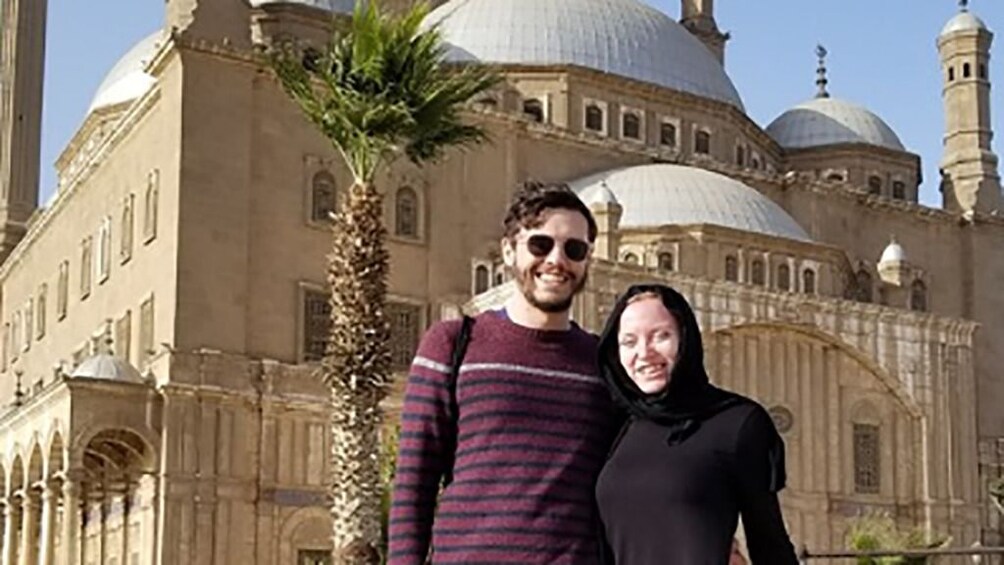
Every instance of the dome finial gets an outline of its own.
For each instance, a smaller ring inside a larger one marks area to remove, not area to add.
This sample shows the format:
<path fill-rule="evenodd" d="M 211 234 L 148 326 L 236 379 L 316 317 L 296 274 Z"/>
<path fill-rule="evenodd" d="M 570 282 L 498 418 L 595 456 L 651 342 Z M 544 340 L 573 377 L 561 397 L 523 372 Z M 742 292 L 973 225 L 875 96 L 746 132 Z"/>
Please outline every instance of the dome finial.
<path fill-rule="evenodd" d="M 818 88 L 816 96 L 818 98 L 829 98 L 829 94 L 826 87 L 828 83 L 826 63 L 825 59 L 828 53 L 824 46 L 820 44 L 817 44 L 815 52 L 818 59 L 817 75 L 816 84 Z"/>
<path fill-rule="evenodd" d="M 964 12 L 968 11 L 968 8 L 969 0 L 959 0 L 958 2 L 960 9 L 960 11 Z"/>

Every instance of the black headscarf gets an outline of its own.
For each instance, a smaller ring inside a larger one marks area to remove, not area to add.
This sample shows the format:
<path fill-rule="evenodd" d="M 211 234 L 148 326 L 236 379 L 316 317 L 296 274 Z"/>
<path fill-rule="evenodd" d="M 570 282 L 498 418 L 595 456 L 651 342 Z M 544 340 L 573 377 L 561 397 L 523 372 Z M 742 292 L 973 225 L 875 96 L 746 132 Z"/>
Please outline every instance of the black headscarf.
<path fill-rule="evenodd" d="M 699 428 L 703 421 L 734 405 L 752 402 L 742 396 L 711 385 L 704 366 L 702 337 L 694 313 L 685 298 L 671 287 L 658 284 L 644 284 L 631 286 L 618 300 L 600 337 L 599 350 L 599 364 L 602 376 L 615 400 L 628 411 L 632 419 L 648 419 L 668 427 L 667 443 L 671 445 L 684 441 Z M 647 394 L 640 390 L 624 369 L 619 356 L 618 335 L 620 319 L 631 298 L 641 293 L 653 293 L 661 297 L 663 304 L 680 325 L 680 342 L 676 361 L 665 389 L 655 394 Z M 783 488 L 785 480 L 783 442 L 778 435 L 769 453 L 770 490 L 775 492 Z"/>

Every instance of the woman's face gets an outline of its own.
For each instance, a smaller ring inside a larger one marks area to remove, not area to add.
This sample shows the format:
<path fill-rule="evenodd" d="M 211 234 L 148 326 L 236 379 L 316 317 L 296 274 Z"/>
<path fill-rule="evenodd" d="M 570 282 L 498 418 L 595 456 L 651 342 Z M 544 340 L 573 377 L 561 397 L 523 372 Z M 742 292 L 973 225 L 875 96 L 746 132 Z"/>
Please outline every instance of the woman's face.
<path fill-rule="evenodd" d="M 672 370 L 677 361 L 680 339 L 680 329 L 677 320 L 666 308 L 661 299 L 654 297 L 646 297 L 629 304 L 623 311 L 619 325 L 618 338 L 620 362 L 629 376 L 643 393 L 654 394 L 665 389 L 668 384 Z"/>

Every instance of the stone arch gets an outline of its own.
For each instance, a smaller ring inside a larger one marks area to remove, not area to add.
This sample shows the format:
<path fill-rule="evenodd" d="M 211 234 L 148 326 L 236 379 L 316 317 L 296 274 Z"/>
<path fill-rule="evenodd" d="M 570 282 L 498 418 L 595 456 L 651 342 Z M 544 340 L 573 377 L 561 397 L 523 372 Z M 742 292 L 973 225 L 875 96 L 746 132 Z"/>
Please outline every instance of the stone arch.
<path fill-rule="evenodd" d="M 19 449 L 12 458 L 9 470 L 7 489 L 7 494 L 9 495 L 23 488 L 25 484 L 24 459 Z"/>
<path fill-rule="evenodd" d="M 302 549 L 325 550 L 331 550 L 331 520 L 330 515 L 325 509 L 314 507 L 297 509 L 287 518 L 283 522 L 280 528 L 279 563 L 296 563 L 297 551 Z"/>
<path fill-rule="evenodd" d="M 28 459 L 26 460 L 25 471 L 27 486 L 33 485 L 41 481 L 44 476 L 44 458 L 41 444 L 37 440 L 32 442 L 32 446 L 29 452 Z"/>
<path fill-rule="evenodd" d="M 63 435 L 57 424 L 53 429 L 48 440 L 46 441 L 45 474 L 46 477 L 51 477 L 60 472 L 65 470 L 67 457 L 64 445 Z"/>
<path fill-rule="evenodd" d="M 924 412 L 909 394 L 905 386 L 857 348 L 817 328 L 765 321 L 714 328 L 706 334 L 706 364 L 715 383 L 758 400 L 770 413 L 788 415 L 782 436 L 785 443 L 789 485 L 781 502 L 794 538 L 809 546 L 827 547 L 834 543 L 827 532 L 839 531 L 845 518 L 839 508 L 814 507 L 802 503 L 822 493 L 858 504 L 863 496 L 888 496 L 896 492 L 917 492 L 926 479 L 919 462 L 925 439 Z M 855 414 L 878 424 L 883 456 L 881 463 L 869 467 L 855 466 Z M 856 488 L 857 469 L 867 469 L 882 488 L 878 495 Z M 874 410 L 861 401 L 874 402 Z"/>
<path fill-rule="evenodd" d="M 0 459 L 0 497 L 4 496 L 8 491 L 8 471 L 5 460 Z"/>
<path fill-rule="evenodd" d="M 775 323 L 762 323 L 756 322 L 740 324 L 733 326 L 715 328 L 710 332 L 712 336 L 723 332 L 756 331 L 769 331 L 790 332 L 801 335 L 811 340 L 817 340 L 849 356 L 883 385 L 884 390 L 893 395 L 901 406 L 914 418 L 923 418 L 923 411 L 900 381 L 863 352 L 839 338 L 813 327 Z"/>
<path fill-rule="evenodd" d="M 880 411 L 871 400 L 863 399 L 855 403 L 851 409 L 850 414 L 851 420 L 855 422 L 874 424 L 882 424 L 882 416 Z"/>
<path fill-rule="evenodd" d="M 83 468 L 124 471 L 128 469 L 134 471 L 153 472 L 157 470 L 159 438 L 156 433 L 148 429 L 141 429 L 125 426 L 96 425 L 78 432 L 69 447 L 69 468 Z"/>

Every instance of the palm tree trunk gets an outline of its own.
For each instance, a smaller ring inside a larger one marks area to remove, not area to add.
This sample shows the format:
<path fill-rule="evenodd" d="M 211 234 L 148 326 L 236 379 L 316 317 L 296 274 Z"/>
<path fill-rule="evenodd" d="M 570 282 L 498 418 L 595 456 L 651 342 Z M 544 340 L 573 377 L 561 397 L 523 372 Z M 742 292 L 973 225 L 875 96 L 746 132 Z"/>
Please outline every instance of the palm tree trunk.
<path fill-rule="evenodd" d="M 333 564 L 338 565 L 374 565 L 380 562 L 381 523 L 380 518 L 381 498 L 379 429 L 383 420 L 379 402 L 386 396 L 390 367 L 389 330 L 384 311 L 388 265 L 388 253 L 385 246 L 382 197 L 371 184 L 357 183 L 352 187 L 344 208 L 335 215 L 328 267 L 328 280 L 331 290 L 332 320 L 331 337 L 324 363 L 325 379 L 330 388 L 331 476 L 331 513 L 333 521 Z"/>

